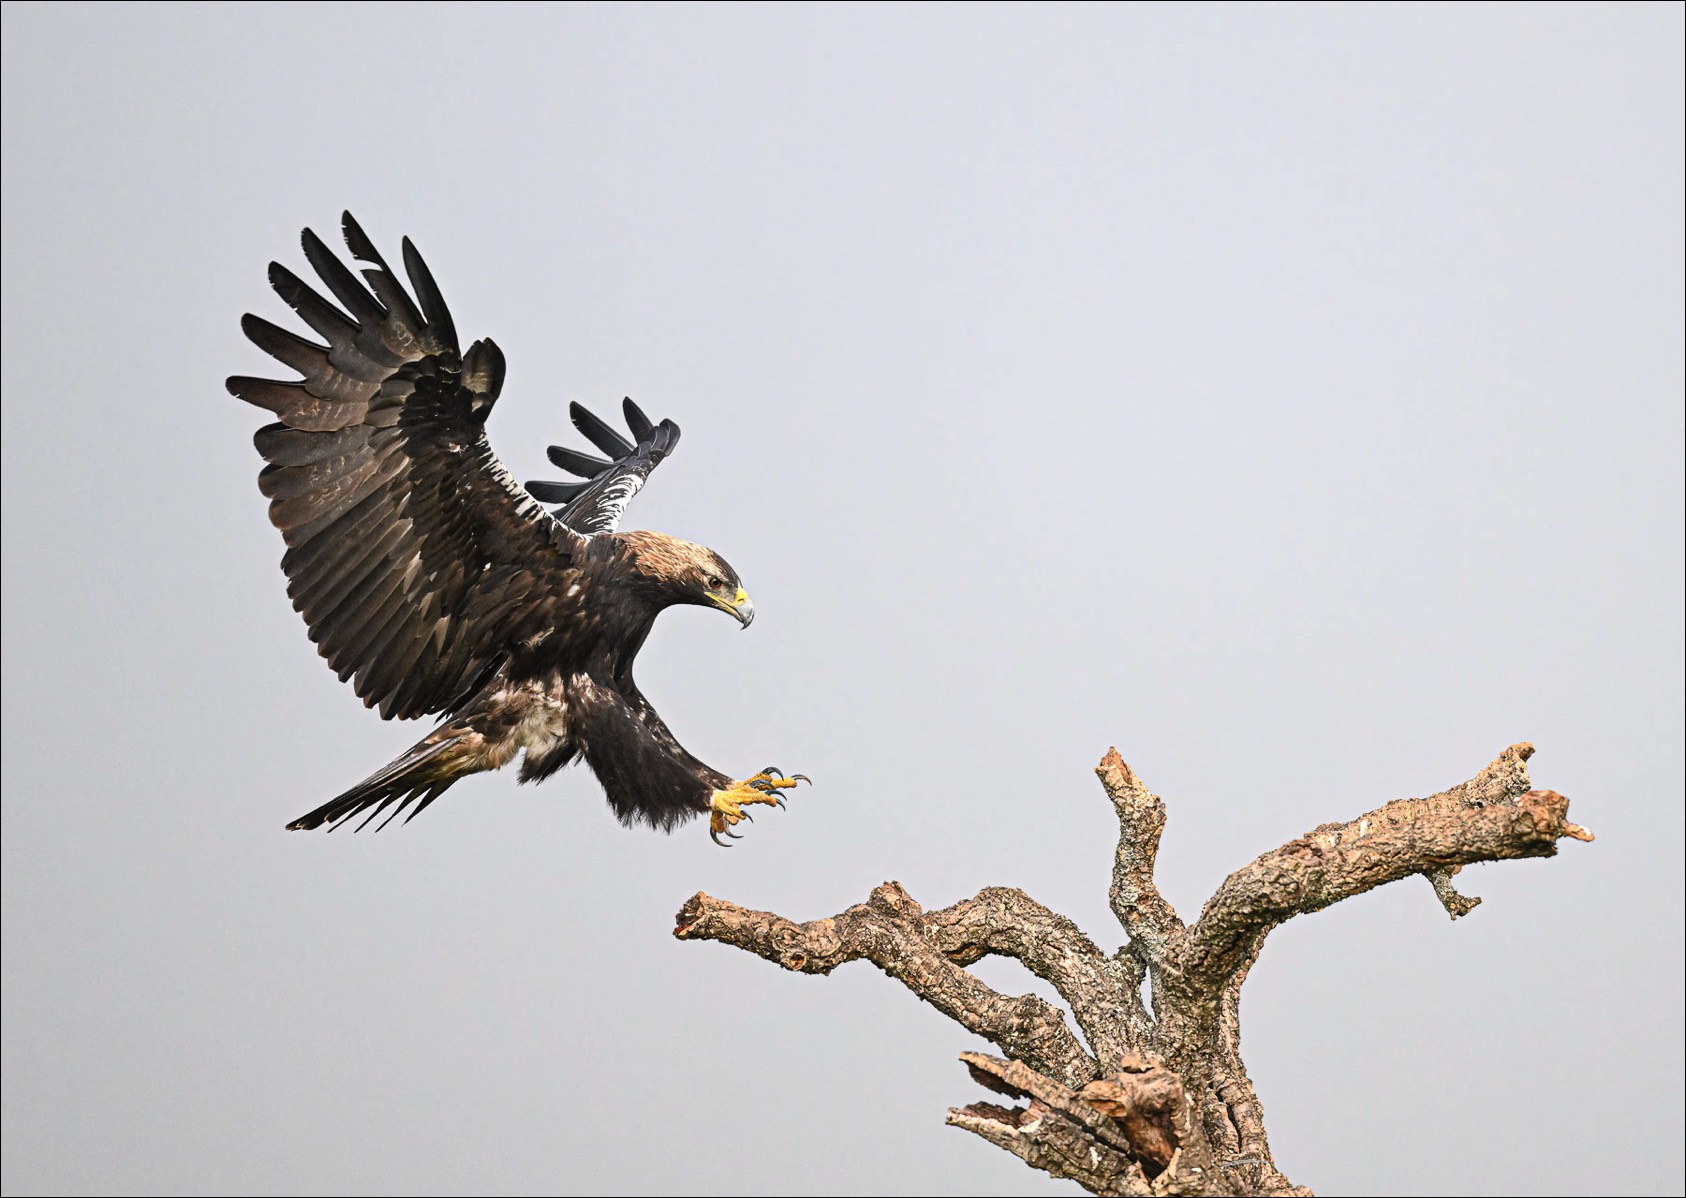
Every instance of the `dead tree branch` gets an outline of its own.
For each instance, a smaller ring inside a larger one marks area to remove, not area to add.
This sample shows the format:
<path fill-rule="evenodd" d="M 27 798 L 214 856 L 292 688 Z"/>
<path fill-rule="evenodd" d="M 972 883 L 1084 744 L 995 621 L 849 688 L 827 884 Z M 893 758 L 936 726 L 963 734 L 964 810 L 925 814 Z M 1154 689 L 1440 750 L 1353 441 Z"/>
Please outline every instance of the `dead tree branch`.
<path fill-rule="evenodd" d="M 801 924 L 698 893 L 679 911 L 675 935 L 681 939 L 714 940 L 750 951 L 793 971 L 824 974 L 847 961 L 867 960 L 967 1029 L 999 1046 L 1009 1059 L 962 1053 L 975 1080 L 1026 1105 L 1020 1108 L 982 1102 L 949 1111 L 948 1121 L 1013 1153 L 1033 1166 L 1099 1194 L 1300 1194 L 1273 1165 L 1260 1105 L 1240 1057 L 1239 993 L 1270 932 L 1284 922 L 1401 878 L 1421 873 L 1454 920 L 1480 902 L 1456 892 L 1450 879 L 1467 863 L 1555 855 L 1559 839 L 1592 840 L 1592 834 L 1567 820 L 1568 800 L 1555 792 L 1531 789 L 1527 769 L 1532 745 L 1511 746 L 1472 780 L 1427 798 L 1396 800 L 1346 823 L 1322 825 L 1232 872 L 1188 927 L 1157 888 L 1153 874 L 1166 808 L 1111 749 L 1096 770 L 1118 816 L 1120 833 L 1109 897 L 1129 941 L 1109 956 L 1069 920 L 1016 889 L 994 888 L 929 914 L 895 881 L 878 886 L 865 902 L 832 917 Z M 1017 959 L 1063 997 L 1089 1044 L 1087 1051 L 1066 1024 L 1063 1011 L 1035 995 L 1007 996 L 984 984 L 966 968 L 989 954 Z M 1152 988 L 1151 1010 L 1141 995 L 1144 981 Z"/>
<path fill-rule="evenodd" d="M 1045 1074 L 1079 1085 L 1093 1077 L 1093 1062 L 1067 1027 L 1062 1010 L 1034 995 L 1010 997 L 993 990 L 947 955 L 927 928 L 929 918 L 898 883 L 888 882 L 874 889 L 867 901 L 836 916 L 799 925 L 771 913 L 745 909 L 699 892 L 678 913 L 675 934 L 678 938 L 716 940 L 753 952 L 792 971 L 825 974 L 849 960 L 868 960 L 949 1017 Z M 990 951 L 964 935 L 953 942 L 956 955 L 974 962 Z M 1018 941 L 1006 955 L 1025 954 L 1047 966 L 1043 954 Z M 948 917 L 968 903 L 936 913 Z M 988 890 L 970 904 L 987 902 Z"/>

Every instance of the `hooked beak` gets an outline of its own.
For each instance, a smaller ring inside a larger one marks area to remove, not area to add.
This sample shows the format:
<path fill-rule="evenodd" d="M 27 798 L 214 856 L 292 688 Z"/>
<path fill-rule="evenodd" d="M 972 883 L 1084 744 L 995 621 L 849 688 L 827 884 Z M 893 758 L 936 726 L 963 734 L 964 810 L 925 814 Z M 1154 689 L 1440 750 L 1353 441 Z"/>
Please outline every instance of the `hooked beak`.
<path fill-rule="evenodd" d="M 739 621 L 742 627 L 747 628 L 754 619 L 754 606 L 745 590 L 739 587 L 733 599 L 729 600 L 713 595 L 709 596 L 711 603 L 730 614 Z"/>

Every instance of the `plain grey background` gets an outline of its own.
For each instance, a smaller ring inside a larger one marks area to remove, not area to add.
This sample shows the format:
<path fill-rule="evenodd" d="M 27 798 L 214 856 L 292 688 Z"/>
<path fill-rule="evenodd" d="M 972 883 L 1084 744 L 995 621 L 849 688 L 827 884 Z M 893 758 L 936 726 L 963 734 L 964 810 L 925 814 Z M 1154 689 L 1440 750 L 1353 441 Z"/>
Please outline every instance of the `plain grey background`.
<path fill-rule="evenodd" d="M 834 913 L 892 877 L 933 907 L 993 884 L 1019 885 L 1116 944 L 1105 899 L 1114 823 L 1090 769 L 1112 742 L 1170 804 L 1161 883 L 1188 918 L 1229 870 L 1315 824 L 1466 779 L 1514 740 L 1536 742 L 1535 783 L 1565 791 L 1598 843 L 1463 875 L 1486 905 L 1455 926 L 1415 880 L 1277 931 L 1245 992 L 1246 1049 L 1283 1169 L 1324 1194 L 1681 1192 L 1682 11 L 1679 5 L 852 8 L 6 5 L 4 29 L 4 1188 L 13 1193 L 1051 1193 L 1070 1190 L 942 1122 L 944 1109 L 979 1097 L 954 1054 L 980 1045 L 867 966 L 798 978 L 734 950 L 672 941 L 672 913 L 697 889 L 805 919 Z M 609 409 L 626 393 L 686 431 L 628 521 L 711 543 L 743 572 L 761 615 L 749 633 L 701 609 L 665 615 L 641 660 L 641 680 L 684 741 L 724 770 L 804 769 L 819 783 L 725 854 L 695 824 L 670 838 L 619 827 L 583 770 L 530 791 L 505 774 L 473 779 L 402 831 L 325 837 L 281 830 L 420 735 L 376 720 L 317 660 L 286 600 L 248 437 L 268 416 L 225 395 L 222 377 L 274 367 L 239 336 L 242 311 L 291 319 L 263 283 L 272 256 L 300 269 L 299 227 L 329 234 L 348 205 L 385 248 L 415 236 L 467 336 L 496 335 L 511 365 L 491 439 L 519 479 L 556 476 L 543 460 L 573 398 Z M 978 972 L 1014 992 L 1032 982 L 996 961 Z"/>

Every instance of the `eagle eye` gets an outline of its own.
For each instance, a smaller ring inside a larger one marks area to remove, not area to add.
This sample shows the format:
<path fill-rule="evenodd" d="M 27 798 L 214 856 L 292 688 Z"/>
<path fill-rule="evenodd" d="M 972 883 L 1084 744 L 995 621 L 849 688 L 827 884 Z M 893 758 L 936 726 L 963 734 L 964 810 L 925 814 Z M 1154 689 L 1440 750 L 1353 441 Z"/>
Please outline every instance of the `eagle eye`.
<path fill-rule="evenodd" d="M 716 576 L 710 575 L 707 580 L 707 584 L 710 589 L 720 589 L 724 585 L 722 580 Z"/>

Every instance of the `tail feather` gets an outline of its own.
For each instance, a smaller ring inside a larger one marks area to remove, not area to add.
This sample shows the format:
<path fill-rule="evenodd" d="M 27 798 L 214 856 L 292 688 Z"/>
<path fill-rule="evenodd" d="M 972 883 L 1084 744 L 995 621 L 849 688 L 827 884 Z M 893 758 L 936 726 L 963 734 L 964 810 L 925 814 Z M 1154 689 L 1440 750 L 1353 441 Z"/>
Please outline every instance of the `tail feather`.
<path fill-rule="evenodd" d="M 358 827 L 359 831 L 397 799 L 398 806 L 380 827 L 404 810 L 414 799 L 425 794 L 421 805 L 411 812 L 411 818 L 453 783 L 459 775 L 453 772 L 443 777 L 434 769 L 426 768 L 448 750 L 457 745 L 460 737 L 452 735 L 435 741 L 430 737 L 349 790 L 287 825 L 288 830 L 310 830 L 328 824 L 331 830 L 348 817 L 368 811 L 369 815 Z"/>
<path fill-rule="evenodd" d="M 353 829 L 359 833 L 381 814 L 404 791 L 391 791 L 379 799 L 368 812 L 367 816 Z M 361 807 L 346 815 L 357 814 L 366 809 Z M 334 830 L 338 826 L 336 822 L 329 830 Z M 384 821 L 379 827 L 385 827 Z"/>
<path fill-rule="evenodd" d="M 447 780 L 435 784 L 421 799 L 419 803 L 404 820 L 406 824 L 418 815 L 447 789 L 451 785 L 451 780 Z"/>
<path fill-rule="evenodd" d="M 424 788 L 419 787 L 408 792 L 399 802 L 396 808 L 377 827 L 377 831 L 383 830 L 390 822 L 404 811 L 416 798 L 422 794 Z M 449 785 L 449 780 L 444 784 Z"/>

